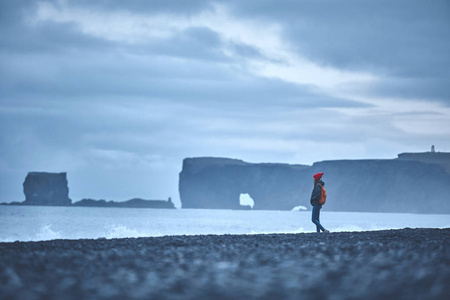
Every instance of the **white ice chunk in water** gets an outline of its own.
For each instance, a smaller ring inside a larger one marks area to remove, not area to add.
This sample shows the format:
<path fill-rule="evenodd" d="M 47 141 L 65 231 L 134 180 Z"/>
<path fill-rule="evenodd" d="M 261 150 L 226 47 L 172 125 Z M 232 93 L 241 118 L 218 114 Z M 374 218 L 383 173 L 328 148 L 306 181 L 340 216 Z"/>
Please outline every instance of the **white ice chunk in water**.
<path fill-rule="evenodd" d="M 249 205 L 252 209 L 254 205 L 254 200 L 252 199 L 248 193 L 241 193 L 240 196 L 240 205 L 244 206 Z"/>

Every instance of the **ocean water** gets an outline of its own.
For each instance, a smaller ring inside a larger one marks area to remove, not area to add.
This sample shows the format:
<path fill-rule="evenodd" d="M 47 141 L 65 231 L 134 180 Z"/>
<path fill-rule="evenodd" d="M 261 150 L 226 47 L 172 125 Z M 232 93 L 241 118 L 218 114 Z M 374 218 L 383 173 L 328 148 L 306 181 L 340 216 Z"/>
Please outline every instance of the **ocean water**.
<path fill-rule="evenodd" d="M 29 241 L 36 241 L 57 239 L 106 238 L 144 237 L 174 235 L 221 234 L 251 234 L 315 232 L 315 227 L 311 221 L 311 211 L 245 211 L 223 210 L 189 209 L 149 209 L 115 208 L 61 207 L 27 206 L 0 206 L 0 242 Z M 321 223 L 332 232 L 395 229 L 408 227 L 413 228 L 443 228 L 450 227 L 450 215 L 379 213 L 327 212 L 325 207 L 321 212 Z"/>

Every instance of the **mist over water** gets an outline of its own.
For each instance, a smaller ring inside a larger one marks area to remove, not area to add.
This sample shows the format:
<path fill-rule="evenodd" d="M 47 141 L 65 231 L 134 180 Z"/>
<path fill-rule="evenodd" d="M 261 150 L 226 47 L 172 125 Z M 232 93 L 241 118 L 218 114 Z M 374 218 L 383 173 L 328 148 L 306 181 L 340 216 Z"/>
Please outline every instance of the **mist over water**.
<path fill-rule="evenodd" d="M 148 237 L 171 235 L 228 234 L 298 233 L 315 231 L 315 227 L 311 222 L 311 211 L 244 211 L 193 209 L 172 210 L 160 209 L 102 208 L 67 207 L 15 206 L 0 206 L 0 242 L 29 241 L 35 241 L 59 239 L 78 239 Z M 324 209 L 321 213 L 321 223 L 332 232 L 395 229 L 408 227 L 415 228 L 439 228 L 450 227 L 450 215 L 433 215 L 411 214 L 337 212 L 328 212 Z"/>

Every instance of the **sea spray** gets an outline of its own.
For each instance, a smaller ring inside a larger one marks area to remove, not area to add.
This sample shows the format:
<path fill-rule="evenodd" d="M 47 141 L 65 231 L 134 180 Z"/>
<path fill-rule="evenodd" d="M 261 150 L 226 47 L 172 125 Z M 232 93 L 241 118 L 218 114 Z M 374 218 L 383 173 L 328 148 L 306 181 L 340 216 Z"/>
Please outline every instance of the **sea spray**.
<path fill-rule="evenodd" d="M 38 241 L 41 240 L 49 240 L 60 239 L 61 237 L 61 231 L 56 231 L 52 230 L 52 226 L 50 223 L 49 225 L 45 225 L 41 227 L 39 231 L 37 232 L 35 236 L 36 238 L 32 240 Z"/>

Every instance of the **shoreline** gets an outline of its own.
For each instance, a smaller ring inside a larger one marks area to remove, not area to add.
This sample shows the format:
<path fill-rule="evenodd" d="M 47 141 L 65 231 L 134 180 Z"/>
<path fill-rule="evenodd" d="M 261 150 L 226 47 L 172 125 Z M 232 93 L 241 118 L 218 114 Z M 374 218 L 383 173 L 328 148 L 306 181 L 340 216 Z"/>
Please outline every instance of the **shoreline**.
<path fill-rule="evenodd" d="M 309 204 L 301 205 L 307 209 L 295 209 L 296 207 L 289 209 L 240 209 L 218 208 L 187 208 L 177 207 L 171 208 L 143 207 L 121 206 L 103 206 L 77 205 L 81 200 L 68 205 L 55 205 L 33 204 L 32 205 L 21 202 L 14 201 L 10 202 L 0 202 L 0 206 L 10 206 L 33 207 L 66 207 L 105 208 L 126 208 L 165 209 L 174 210 L 172 209 L 181 210 L 213 210 L 238 211 L 269 211 L 294 212 L 311 211 L 311 207 Z M 429 213 L 425 212 L 420 212 L 416 211 L 406 212 L 402 210 L 396 211 L 382 211 L 360 210 L 351 211 L 347 210 L 331 210 L 325 210 L 331 212 L 338 212 L 361 213 L 382 213 L 405 214 L 435 214 L 440 215 L 445 214 L 450 215 L 450 213 L 442 212 Z M 122 203 L 127 201 L 112 201 L 109 202 Z M 145 200 L 148 201 L 165 201 L 163 200 Z"/>
<path fill-rule="evenodd" d="M 292 209 L 282 210 L 256 209 L 226 209 L 204 208 L 182 208 L 176 207 L 172 208 L 142 207 L 118 206 L 93 206 L 69 205 L 30 205 L 12 202 L 0 202 L 0 207 L 28 207 L 51 208 L 110 208 L 119 209 L 123 208 L 130 209 L 150 209 L 176 211 L 200 211 L 204 210 L 221 211 L 248 212 L 282 212 L 307 213 L 311 213 L 312 209 L 309 207 L 303 211 L 303 209 L 297 210 Z M 437 215 L 435 216 L 449 215 L 450 217 L 450 213 L 444 212 L 435 212 L 431 213 L 423 212 L 385 211 L 367 211 L 329 210 L 325 210 L 321 211 L 321 214 L 334 213 L 344 213 L 367 214 L 387 214 L 422 215 Z"/>
<path fill-rule="evenodd" d="M 183 234 L 151 236 L 127 237 L 108 237 L 86 238 L 60 238 L 39 240 L 19 241 L 21 240 L 9 241 L 0 241 L 0 249 L 3 244 L 33 243 L 54 242 L 64 241 L 73 242 L 77 241 L 84 242 L 94 241 L 117 240 L 140 239 L 178 238 L 186 237 L 187 238 L 196 237 L 200 238 L 204 236 L 218 237 L 225 236 L 238 236 L 244 237 L 249 236 L 282 235 L 321 235 L 345 233 L 367 233 L 392 231 L 411 230 L 450 230 L 450 227 L 407 227 L 403 228 L 382 229 L 364 230 L 347 230 L 331 231 L 327 233 L 322 232 L 317 234 L 314 229 L 302 232 L 275 232 L 235 233 L 226 233 L 188 234 Z"/>
<path fill-rule="evenodd" d="M 0 290 L 5 299 L 124 299 L 237 299 L 300 299 L 342 299 L 353 298 L 376 299 L 384 298 L 407 299 L 446 299 L 450 294 L 450 229 L 407 228 L 398 230 L 323 233 L 275 234 L 170 236 L 111 239 L 60 240 L 0 243 Z"/>

